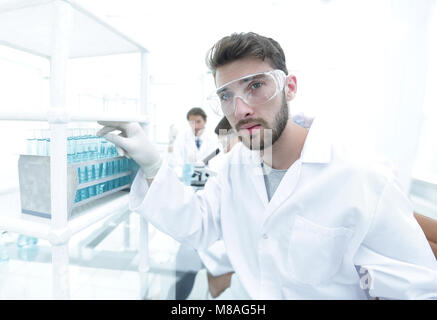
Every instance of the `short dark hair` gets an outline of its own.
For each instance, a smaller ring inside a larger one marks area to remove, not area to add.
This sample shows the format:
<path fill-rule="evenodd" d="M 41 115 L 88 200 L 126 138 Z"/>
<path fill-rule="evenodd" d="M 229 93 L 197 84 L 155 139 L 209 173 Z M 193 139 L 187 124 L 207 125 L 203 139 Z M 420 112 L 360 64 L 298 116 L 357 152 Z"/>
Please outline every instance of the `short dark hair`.
<path fill-rule="evenodd" d="M 227 118 L 225 117 L 223 117 L 217 125 L 214 131 L 216 135 L 218 135 L 220 134 L 220 130 L 226 130 L 228 131 L 232 129 L 232 127 L 229 122 Z"/>
<path fill-rule="evenodd" d="M 207 121 L 207 116 L 203 109 L 199 108 L 196 107 L 189 110 L 186 116 L 188 121 L 189 119 L 189 117 L 192 116 L 200 116 L 205 120 L 203 121 Z"/>
<path fill-rule="evenodd" d="M 246 33 L 234 33 L 219 40 L 208 52 L 206 58 L 206 63 L 215 78 L 217 68 L 233 61 L 247 57 L 253 57 L 258 58 L 264 61 L 267 58 L 274 68 L 284 71 L 287 76 L 288 72 L 286 65 L 285 56 L 283 50 L 276 40 L 262 36 L 253 32 Z"/>

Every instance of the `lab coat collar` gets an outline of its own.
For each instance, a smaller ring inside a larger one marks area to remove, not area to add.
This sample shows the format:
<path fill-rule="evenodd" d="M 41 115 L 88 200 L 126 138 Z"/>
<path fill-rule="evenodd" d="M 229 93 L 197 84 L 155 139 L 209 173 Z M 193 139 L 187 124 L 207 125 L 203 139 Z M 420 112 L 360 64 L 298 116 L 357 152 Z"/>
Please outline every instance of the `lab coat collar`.
<path fill-rule="evenodd" d="M 329 130 L 324 129 L 322 119 L 314 119 L 310 128 L 307 136 L 302 150 L 300 159 L 302 163 L 316 163 L 325 164 L 331 162 L 332 144 L 331 135 L 329 134 Z M 245 147 L 242 148 L 246 150 L 245 152 L 245 156 L 253 165 L 260 166 L 262 161 L 259 155 L 259 151 L 252 151 Z"/>
<path fill-rule="evenodd" d="M 303 149 L 301 153 L 300 162 L 302 165 L 311 163 L 326 164 L 331 161 L 331 150 L 332 143 L 327 130 L 323 130 L 322 122 L 314 119 L 305 141 Z M 263 173 L 261 165 L 262 161 L 258 151 L 251 151 L 241 143 L 240 146 L 243 158 L 239 158 L 241 162 L 248 165 L 249 175 L 256 190 L 256 191 L 265 207 L 269 206 Z M 287 190 L 286 194 L 282 194 L 281 189 L 282 180 L 272 199 L 273 203 L 266 214 L 266 217 L 279 206 L 290 193 L 290 186 L 293 185 L 293 190 L 300 176 L 300 167 L 298 170 L 298 174 L 294 175 L 293 174 L 294 180 L 288 183 L 285 182 L 290 174 L 287 172 L 283 179 L 285 184 L 287 184 Z"/>
<path fill-rule="evenodd" d="M 331 162 L 332 144 L 332 140 L 328 130 L 324 129 L 322 119 L 314 119 L 304 143 L 301 154 L 300 159 L 302 163 L 320 163 L 322 164 Z M 245 147 L 241 146 L 244 151 L 243 153 L 247 163 L 257 166 L 261 166 L 262 160 L 257 150 L 252 151 Z"/>
<path fill-rule="evenodd" d="M 316 163 L 325 164 L 331 162 L 332 144 L 329 132 L 328 130 L 324 129 L 321 119 L 314 119 L 307 136 L 302 150 L 300 160 L 301 158 L 302 163 Z"/>

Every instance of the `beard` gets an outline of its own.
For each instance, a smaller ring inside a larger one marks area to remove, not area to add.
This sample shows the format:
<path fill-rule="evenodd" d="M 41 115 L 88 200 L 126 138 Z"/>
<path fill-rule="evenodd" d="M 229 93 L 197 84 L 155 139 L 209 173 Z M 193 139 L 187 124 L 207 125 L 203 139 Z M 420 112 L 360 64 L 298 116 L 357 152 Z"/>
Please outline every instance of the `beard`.
<path fill-rule="evenodd" d="M 273 145 L 279 138 L 282 134 L 285 128 L 289 118 L 289 111 L 287 102 L 285 98 L 285 92 L 282 97 L 281 106 L 280 110 L 276 113 L 272 127 L 270 129 L 268 124 L 265 120 L 260 118 L 240 121 L 237 125 L 238 131 L 244 124 L 252 122 L 259 123 L 261 127 L 259 134 L 253 135 L 239 134 L 241 140 L 245 146 L 251 150 L 258 150 L 262 151 L 267 148 Z"/>

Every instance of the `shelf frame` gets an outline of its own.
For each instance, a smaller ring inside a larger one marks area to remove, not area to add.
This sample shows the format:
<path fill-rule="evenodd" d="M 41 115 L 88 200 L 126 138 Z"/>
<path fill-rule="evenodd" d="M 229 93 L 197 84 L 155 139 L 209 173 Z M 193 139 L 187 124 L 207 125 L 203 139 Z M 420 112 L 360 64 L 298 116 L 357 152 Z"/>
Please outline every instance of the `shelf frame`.
<path fill-rule="evenodd" d="M 67 198 L 67 131 L 68 123 L 74 121 L 131 121 L 140 122 L 143 128 L 147 131 L 148 117 L 148 86 L 149 78 L 147 62 L 149 52 L 144 48 L 72 1 L 62 0 L 40 1 L 42 0 L 10 2 L 9 7 L 0 5 L 0 12 L 11 11 L 30 5 L 53 3 L 54 9 L 54 18 L 52 29 L 53 45 L 49 56 L 43 55 L 30 49 L 0 40 L 0 44 L 33 54 L 48 58 L 50 62 L 50 106 L 48 112 L 22 114 L 13 112 L 0 112 L 0 120 L 25 121 L 47 121 L 49 125 L 51 144 L 50 170 L 51 202 L 52 213 L 49 223 L 41 220 L 27 220 L 22 217 L 18 218 L 0 217 L 0 226 L 6 230 L 49 240 L 52 247 L 52 294 L 54 299 L 59 300 L 70 299 L 70 290 L 68 269 L 69 261 L 68 243 L 71 237 L 78 232 L 103 219 L 124 210 L 129 211 L 127 195 L 96 207 L 88 203 L 83 207 L 91 206 L 77 217 L 68 221 Z M 140 54 L 141 64 L 140 103 L 140 115 L 89 114 L 73 112 L 66 109 L 66 80 L 68 59 L 81 57 L 69 57 L 70 47 L 69 36 L 72 31 L 72 10 L 77 10 L 89 17 L 105 28 L 133 44 Z M 149 271 L 148 246 L 148 222 L 142 217 L 140 221 L 139 272 L 145 272 Z"/>

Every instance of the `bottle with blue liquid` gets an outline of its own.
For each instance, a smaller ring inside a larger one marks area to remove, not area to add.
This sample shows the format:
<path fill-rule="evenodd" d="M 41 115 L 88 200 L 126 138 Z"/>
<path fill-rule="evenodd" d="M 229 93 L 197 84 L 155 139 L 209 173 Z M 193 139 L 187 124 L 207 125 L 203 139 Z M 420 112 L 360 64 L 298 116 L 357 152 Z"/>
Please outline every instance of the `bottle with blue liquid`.
<path fill-rule="evenodd" d="M 23 260 L 30 261 L 34 260 L 38 254 L 39 248 L 37 245 L 38 241 L 38 238 L 28 236 L 21 234 L 20 234 L 17 239 L 18 254 L 19 258 Z"/>

